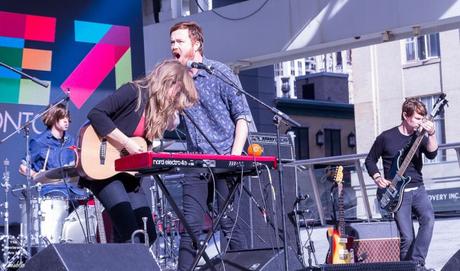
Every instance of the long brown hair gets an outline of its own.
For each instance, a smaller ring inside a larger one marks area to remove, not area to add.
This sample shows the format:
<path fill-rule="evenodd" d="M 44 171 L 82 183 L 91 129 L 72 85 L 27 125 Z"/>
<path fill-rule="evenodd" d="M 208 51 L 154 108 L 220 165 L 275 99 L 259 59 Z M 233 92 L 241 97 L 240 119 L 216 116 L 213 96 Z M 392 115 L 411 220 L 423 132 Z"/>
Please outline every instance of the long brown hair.
<path fill-rule="evenodd" d="M 167 126 L 169 118 L 174 115 L 176 111 L 180 112 L 196 103 L 198 99 L 198 94 L 193 80 L 186 67 L 176 60 L 165 60 L 156 66 L 153 71 L 143 78 L 134 82 L 139 91 L 138 96 L 138 101 L 136 111 L 140 109 L 143 94 L 142 91 L 147 91 L 148 97 L 145 110 L 145 137 L 150 140 L 158 139 L 162 138 Z"/>

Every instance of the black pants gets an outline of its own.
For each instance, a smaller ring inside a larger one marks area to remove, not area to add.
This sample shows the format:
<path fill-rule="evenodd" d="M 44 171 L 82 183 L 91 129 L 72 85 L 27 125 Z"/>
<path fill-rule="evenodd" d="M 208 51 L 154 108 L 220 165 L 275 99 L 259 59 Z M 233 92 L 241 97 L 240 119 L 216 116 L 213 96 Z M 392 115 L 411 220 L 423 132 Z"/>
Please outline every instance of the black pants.
<path fill-rule="evenodd" d="M 102 181 L 85 181 L 81 182 L 84 186 L 88 187 L 99 200 L 108 212 L 111 219 L 114 232 L 114 241 L 120 243 L 131 242 L 131 236 L 134 231 L 138 229 L 144 229 L 143 224 L 142 217 L 147 217 L 147 229 L 150 245 L 156 240 L 156 233 L 151 210 L 145 194 L 140 185 L 140 179 L 129 176 L 118 175 L 108 180 Z M 144 236 L 139 234 L 134 240 L 137 242 L 144 242 Z"/>
<path fill-rule="evenodd" d="M 188 175 L 184 178 L 183 187 L 183 212 L 186 220 L 192 230 L 194 235 L 198 238 L 202 232 L 204 221 L 204 217 L 207 212 L 208 186 L 208 181 L 207 177 L 196 174 L 194 175 Z M 236 222 L 235 214 L 238 207 L 233 204 L 222 218 L 220 222 L 220 226 L 229 244 L 229 249 L 243 249 L 247 248 L 246 237 Z M 179 257 L 178 270 L 190 270 L 197 252 L 197 248 L 193 246 L 191 236 L 186 232 L 181 234 L 179 253 Z M 229 184 L 226 179 L 220 179 L 215 181 L 216 189 L 216 199 L 220 212 L 224 202 L 229 193 Z"/>

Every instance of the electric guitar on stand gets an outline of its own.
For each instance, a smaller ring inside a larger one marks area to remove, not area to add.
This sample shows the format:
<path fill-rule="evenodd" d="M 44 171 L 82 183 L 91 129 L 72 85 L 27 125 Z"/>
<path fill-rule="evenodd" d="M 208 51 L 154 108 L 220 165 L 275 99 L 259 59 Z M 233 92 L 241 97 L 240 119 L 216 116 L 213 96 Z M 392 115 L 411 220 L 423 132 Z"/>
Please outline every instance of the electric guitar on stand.
<path fill-rule="evenodd" d="M 406 152 L 406 147 L 398 152 L 393 159 L 390 171 L 389 179 L 392 180 L 390 185 L 386 188 L 378 188 L 377 193 L 377 198 L 381 208 L 389 212 L 396 212 L 400 207 L 403 197 L 404 190 L 406 186 L 411 180 L 411 176 L 404 176 L 404 174 L 411 161 L 418 149 L 427 131 L 420 131 L 410 147 L 409 151 Z M 442 93 L 433 107 L 432 111 L 427 118 L 432 121 L 439 113 L 443 111 L 444 107 L 448 102 L 445 98 L 446 94 Z M 405 155 L 404 159 L 401 163 L 404 155 Z"/>
<path fill-rule="evenodd" d="M 327 232 L 327 237 L 329 241 L 330 247 L 327 256 L 326 262 L 329 264 L 341 264 L 352 263 L 354 262 L 353 243 L 353 238 L 346 235 L 345 230 L 344 210 L 343 191 L 343 166 L 337 166 L 336 171 L 334 176 L 334 180 L 337 184 L 338 190 L 338 226 L 329 228 Z"/>

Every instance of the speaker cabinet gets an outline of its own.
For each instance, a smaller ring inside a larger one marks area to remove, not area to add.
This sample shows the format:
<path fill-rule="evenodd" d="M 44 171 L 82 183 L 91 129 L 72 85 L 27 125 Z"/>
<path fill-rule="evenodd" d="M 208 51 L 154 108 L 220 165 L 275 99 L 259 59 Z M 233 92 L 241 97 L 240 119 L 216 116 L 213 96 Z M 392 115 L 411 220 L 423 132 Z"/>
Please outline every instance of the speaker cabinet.
<path fill-rule="evenodd" d="M 441 270 L 442 271 L 455 271 L 459 270 L 460 266 L 460 250 L 458 250 L 448 261 L 443 267 Z"/>
<path fill-rule="evenodd" d="M 159 267 L 146 247 L 140 244 L 52 244 L 47 247 L 36 254 L 32 258 L 27 261 L 25 265 L 21 270 L 28 271 L 46 271 L 50 270 L 59 271 L 99 271 L 103 270 L 118 271 L 132 270 L 143 271 L 160 271 Z"/>
<path fill-rule="evenodd" d="M 245 270 L 264 271 L 277 271 L 284 270 L 284 249 L 278 250 L 269 248 L 265 249 L 244 250 L 234 251 L 228 251 L 223 258 L 215 258 L 210 262 L 217 271 L 241 271 Z M 302 266 L 292 249 L 288 249 L 288 258 L 289 270 L 301 270 Z M 212 270 L 208 267 L 200 270 Z"/>
<path fill-rule="evenodd" d="M 401 262 L 396 262 L 366 263 L 344 264 L 340 264 L 322 265 L 320 270 L 325 271 L 416 271 L 417 269 L 415 262 L 405 261 Z"/>
<path fill-rule="evenodd" d="M 349 235 L 354 237 L 354 251 L 357 258 L 363 258 L 363 263 L 384 262 L 396 262 L 400 260 L 400 238 L 396 223 L 392 221 L 390 222 L 353 223 L 347 228 L 348 234 Z"/>

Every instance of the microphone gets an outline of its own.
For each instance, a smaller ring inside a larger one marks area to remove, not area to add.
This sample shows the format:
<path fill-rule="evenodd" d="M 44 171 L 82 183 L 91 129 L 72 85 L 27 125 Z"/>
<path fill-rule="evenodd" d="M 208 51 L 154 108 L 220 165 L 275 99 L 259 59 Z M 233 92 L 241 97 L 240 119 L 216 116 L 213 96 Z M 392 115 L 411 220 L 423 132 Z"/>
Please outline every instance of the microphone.
<path fill-rule="evenodd" d="M 209 73 L 209 74 L 213 74 L 213 68 L 212 66 L 208 66 L 200 62 L 194 62 L 190 60 L 188 62 L 187 60 L 186 66 L 189 68 L 202 69 Z"/>

